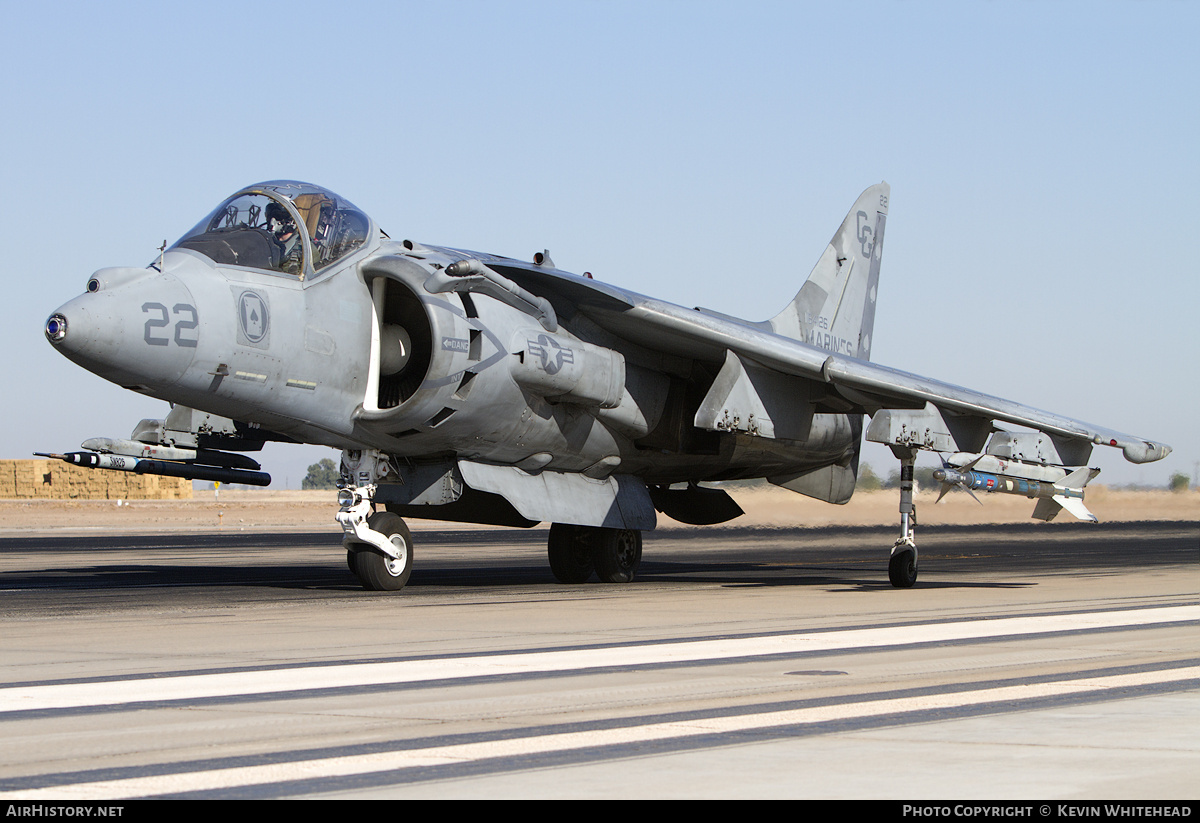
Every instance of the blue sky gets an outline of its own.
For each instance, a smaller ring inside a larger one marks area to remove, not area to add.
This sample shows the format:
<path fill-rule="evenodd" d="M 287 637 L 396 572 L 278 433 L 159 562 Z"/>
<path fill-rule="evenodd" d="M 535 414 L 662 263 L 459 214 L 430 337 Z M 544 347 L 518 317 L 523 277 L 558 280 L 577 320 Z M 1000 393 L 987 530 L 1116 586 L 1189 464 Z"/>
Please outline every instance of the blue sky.
<path fill-rule="evenodd" d="M 258 180 L 293 177 L 327 186 L 369 211 L 392 236 L 523 257 L 548 247 L 557 264 L 655 297 L 756 319 L 772 316 L 793 295 L 860 191 L 883 179 L 893 187 L 872 356 L 881 363 L 1168 443 L 1176 450 L 1167 460 L 1139 468 L 1107 448 L 1092 456 L 1102 483 L 1160 483 L 1200 462 L 1200 343 L 1196 221 L 1184 209 L 1200 183 L 1197 3 L 647 2 L 30 3 L 0 0 L 4 18 L 0 136 L 6 298 L 0 330 L 7 390 L 0 401 L 0 458 L 76 448 L 87 436 L 126 436 L 139 418 L 164 416 L 166 405 L 109 385 L 57 355 L 42 337 L 42 322 L 101 266 L 145 264 L 232 191 Z M 298 485 L 305 466 L 331 451 L 282 445 L 265 453 L 278 485 Z M 891 459 L 871 451 L 866 459 L 885 475 Z"/>

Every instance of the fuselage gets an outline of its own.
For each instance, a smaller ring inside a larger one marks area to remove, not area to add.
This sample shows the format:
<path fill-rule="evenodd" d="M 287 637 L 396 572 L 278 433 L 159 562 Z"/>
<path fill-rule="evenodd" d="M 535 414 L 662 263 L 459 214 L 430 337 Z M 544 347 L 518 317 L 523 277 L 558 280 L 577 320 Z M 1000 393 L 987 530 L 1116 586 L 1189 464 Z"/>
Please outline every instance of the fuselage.
<path fill-rule="evenodd" d="M 323 189 L 279 196 L 280 183 L 244 189 L 145 269 L 102 269 L 93 276 L 86 292 L 57 309 L 46 334 L 66 357 L 114 383 L 166 401 L 220 415 L 283 438 L 345 449 L 375 449 L 414 461 L 460 459 L 568 472 L 637 474 L 650 484 L 782 474 L 847 461 L 856 451 L 861 429 L 857 414 L 816 413 L 803 440 L 756 437 L 752 431 L 719 433 L 698 429 L 692 419 L 721 366 L 708 352 L 664 352 L 615 336 L 558 295 L 547 301 L 496 275 L 470 284 L 445 274 L 456 262 L 474 259 L 473 253 L 388 241 L 367 217 Z M 298 236 L 290 263 L 273 226 L 236 216 L 247 203 L 261 221 L 262 204 L 288 206 Z M 324 250 L 313 235 L 328 213 L 354 228 L 336 260 L 315 268 Z M 347 213 L 317 209 L 322 196 Z M 670 307 L 683 317 L 692 310 Z"/>

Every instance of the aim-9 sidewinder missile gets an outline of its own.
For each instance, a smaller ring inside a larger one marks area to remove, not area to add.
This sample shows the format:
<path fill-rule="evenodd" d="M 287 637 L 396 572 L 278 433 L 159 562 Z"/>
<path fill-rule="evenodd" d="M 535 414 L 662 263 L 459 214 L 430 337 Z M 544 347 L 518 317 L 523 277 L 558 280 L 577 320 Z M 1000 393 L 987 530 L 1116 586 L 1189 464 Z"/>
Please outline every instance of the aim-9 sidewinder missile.
<path fill-rule="evenodd" d="M 1031 517 L 1048 521 L 1053 519 L 1062 508 L 1081 520 L 1098 523 L 1098 518 L 1083 505 L 1084 487 L 1099 474 L 1099 469 L 1083 467 L 1067 473 L 1066 469 L 1041 466 L 1026 465 L 1015 461 L 1001 461 L 989 455 L 982 455 L 959 467 L 949 465 L 933 472 L 933 478 L 943 484 L 938 501 L 953 487 L 962 488 L 978 501 L 974 491 L 995 492 L 1018 495 L 1039 500 Z M 977 470 L 977 466 L 984 461 L 995 464 L 1005 472 Z M 1046 476 L 1048 472 L 1062 475 L 1054 480 Z"/>

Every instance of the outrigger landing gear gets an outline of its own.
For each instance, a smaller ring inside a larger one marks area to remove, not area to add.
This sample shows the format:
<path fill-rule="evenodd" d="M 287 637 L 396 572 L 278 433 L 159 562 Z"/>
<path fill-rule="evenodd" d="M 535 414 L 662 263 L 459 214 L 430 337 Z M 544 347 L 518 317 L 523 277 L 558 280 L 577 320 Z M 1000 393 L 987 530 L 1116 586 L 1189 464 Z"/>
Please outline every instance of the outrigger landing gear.
<path fill-rule="evenodd" d="M 548 555 L 552 572 L 559 582 L 575 584 L 587 582 L 595 571 L 602 583 L 627 583 L 633 580 L 642 555 L 641 531 L 633 529 L 620 529 L 584 526 L 555 523 L 551 526 L 548 544 Z"/>
<path fill-rule="evenodd" d="M 892 547 L 889 565 L 889 579 L 894 587 L 905 588 L 911 587 L 916 583 L 918 568 L 917 551 L 915 543 L 916 509 L 913 498 L 915 450 L 898 446 L 892 446 L 892 451 L 901 460 L 900 483 L 900 518 L 901 534 Z"/>

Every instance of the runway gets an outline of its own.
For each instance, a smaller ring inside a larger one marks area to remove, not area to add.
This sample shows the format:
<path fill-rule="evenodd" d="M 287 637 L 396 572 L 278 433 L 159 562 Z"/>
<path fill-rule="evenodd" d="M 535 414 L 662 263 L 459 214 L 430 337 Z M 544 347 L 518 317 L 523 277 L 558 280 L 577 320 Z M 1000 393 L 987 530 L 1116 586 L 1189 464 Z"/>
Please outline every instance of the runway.
<path fill-rule="evenodd" d="M 665 530 L 648 535 L 639 579 L 629 586 L 556 584 L 545 563 L 545 531 L 420 529 L 414 534 L 416 565 L 409 587 L 395 595 L 363 592 L 346 569 L 336 532 L 218 531 L 148 535 L 46 533 L 0 539 L 0 611 L 4 664 L 0 687 L 0 796 L 7 800 L 96 800 L 147 797 L 705 798 L 820 797 L 920 799 L 1194 799 L 1200 739 L 1200 522 L 943 526 L 920 534 L 921 576 L 914 590 L 894 590 L 886 580 L 891 528 Z"/>

